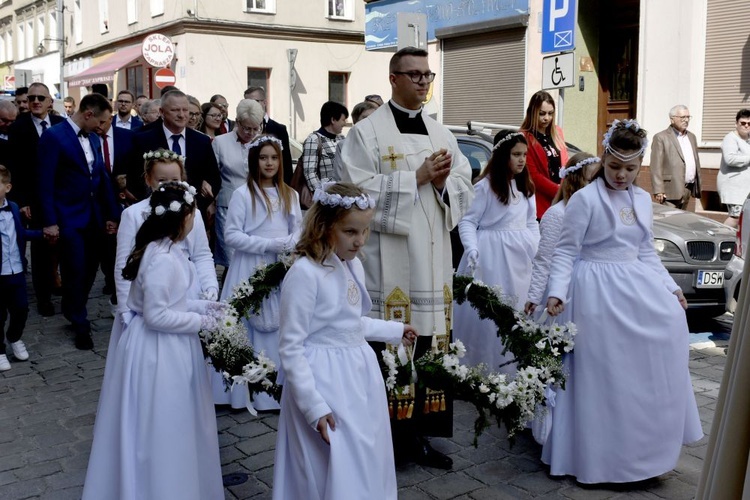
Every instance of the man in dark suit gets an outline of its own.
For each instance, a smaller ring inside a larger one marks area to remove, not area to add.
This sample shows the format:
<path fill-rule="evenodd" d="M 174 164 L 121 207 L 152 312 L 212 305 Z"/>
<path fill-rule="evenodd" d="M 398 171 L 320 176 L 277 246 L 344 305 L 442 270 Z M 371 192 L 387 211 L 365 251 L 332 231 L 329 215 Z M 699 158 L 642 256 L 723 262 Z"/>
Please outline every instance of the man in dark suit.
<path fill-rule="evenodd" d="M 131 112 L 134 106 L 135 100 L 134 94 L 128 90 L 121 90 L 118 94 L 116 99 L 117 111 L 112 120 L 116 128 L 122 128 L 130 130 L 135 130 L 143 126 L 142 120 L 137 116 L 132 116 Z"/>
<path fill-rule="evenodd" d="M 282 141 L 283 149 L 282 154 L 284 182 L 289 184 L 293 174 L 294 167 L 292 163 L 291 152 L 289 144 L 289 135 L 285 126 L 271 119 L 267 112 L 267 105 L 265 89 L 262 87 L 249 87 L 244 93 L 244 98 L 248 99 L 252 99 L 261 104 L 264 110 L 265 114 L 263 126 L 263 132 L 274 135 Z"/>
<path fill-rule="evenodd" d="M 43 225 L 38 194 L 39 175 L 37 171 L 38 145 L 42 132 L 65 120 L 48 112 L 49 105 L 52 101 L 47 86 L 42 83 L 33 83 L 28 90 L 26 97 L 30 105 L 30 112 L 19 114 L 17 120 L 8 128 L 8 138 L 11 149 L 9 160 L 14 186 L 12 199 L 18 204 L 24 221 L 33 229 L 42 229 Z M 46 239 L 31 240 L 31 263 L 32 281 L 36 297 L 38 312 L 44 316 L 53 316 L 55 311 L 51 300 L 56 274 L 56 251 Z"/>
<path fill-rule="evenodd" d="M 221 183 L 217 162 L 208 136 L 192 129 L 186 127 L 189 116 L 188 100 L 186 95 L 177 89 L 166 93 L 161 100 L 161 109 L 162 121 L 160 126 L 150 125 L 139 130 L 133 135 L 133 148 L 126 164 L 128 190 L 139 200 L 148 196 L 144 179 L 144 165 L 143 154 L 160 148 L 169 149 L 186 157 L 185 166 L 189 183 L 198 189 L 200 194 L 197 201 L 203 214 L 218 193 Z"/>
<path fill-rule="evenodd" d="M 670 126 L 665 130 L 655 134 L 651 150 L 650 170 L 652 181 L 652 192 L 657 203 L 666 204 L 686 211 L 691 196 L 699 198 L 701 193 L 700 180 L 700 162 L 697 149 L 697 143 L 695 135 L 687 130 L 690 118 L 689 109 L 683 105 L 676 105 L 670 111 Z"/>
<path fill-rule="evenodd" d="M 51 243 L 59 245 L 63 287 L 62 313 L 73 324 L 76 348 L 85 350 L 93 347 L 86 307 L 89 293 L 97 271 L 102 233 L 115 234 L 120 211 L 115 199 L 110 178 L 105 169 L 100 139 L 97 135 L 111 118 L 112 108 L 107 98 L 98 94 L 90 94 L 83 97 L 75 114 L 44 133 L 39 144 L 39 195 L 41 202 L 44 235 Z"/>
<path fill-rule="evenodd" d="M 124 169 L 126 161 L 133 147 L 132 142 L 133 132 L 127 129 L 113 126 L 111 121 L 103 125 L 99 136 L 105 169 L 111 180 L 115 196 L 121 204 L 135 201 L 134 197 L 128 201 L 125 183 L 125 172 L 119 175 L 118 167 Z M 117 302 L 115 291 L 114 269 L 116 250 L 116 234 L 103 234 L 100 257 L 101 268 L 105 278 L 104 294 L 110 295 L 110 300 L 114 306 Z"/>

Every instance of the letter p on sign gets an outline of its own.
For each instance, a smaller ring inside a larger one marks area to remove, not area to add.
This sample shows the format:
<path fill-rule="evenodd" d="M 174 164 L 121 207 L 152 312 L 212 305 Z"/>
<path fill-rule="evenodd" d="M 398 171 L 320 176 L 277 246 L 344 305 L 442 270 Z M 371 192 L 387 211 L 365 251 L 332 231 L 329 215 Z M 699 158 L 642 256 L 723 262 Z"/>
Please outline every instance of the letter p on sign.
<path fill-rule="evenodd" d="M 555 26 L 556 20 L 563 18 L 568 14 L 569 8 L 569 0 L 561 0 L 561 7 L 557 8 L 558 0 L 548 0 L 550 5 L 549 24 L 549 31 L 554 32 L 556 31 Z"/>

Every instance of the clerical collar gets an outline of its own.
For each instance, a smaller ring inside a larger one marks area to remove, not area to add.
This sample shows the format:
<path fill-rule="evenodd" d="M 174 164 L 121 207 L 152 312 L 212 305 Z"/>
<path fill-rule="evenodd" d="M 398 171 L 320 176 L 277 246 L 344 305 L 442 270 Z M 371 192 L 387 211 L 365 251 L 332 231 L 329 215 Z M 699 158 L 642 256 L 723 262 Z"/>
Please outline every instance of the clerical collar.
<path fill-rule="evenodd" d="M 391 108 L 394 112 L 399 111 L 405 114 L 410 118 L 415 118 L 420 115 L 422 111 L 422 107 L 416 110 L 408 109 L 398 104 L 392 100 L 389 100 L 389 104 Z"/>

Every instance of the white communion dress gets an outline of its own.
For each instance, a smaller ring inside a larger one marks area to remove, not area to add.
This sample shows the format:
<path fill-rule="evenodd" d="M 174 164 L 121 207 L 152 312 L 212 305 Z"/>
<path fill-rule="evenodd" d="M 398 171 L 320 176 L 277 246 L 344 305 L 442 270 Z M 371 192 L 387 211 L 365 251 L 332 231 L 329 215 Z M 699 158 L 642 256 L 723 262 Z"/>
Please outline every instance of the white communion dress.
<path fill-rule="evenodd" d="M 275 460 L 273 499 L 278 500 L 396 500 L 397 487 L 386 394 L 383 377 L 374 352 L 365 340 L 398 343 L 403 335 L 403 323 L 374 319 L 364 316 L 370 310 L 370 301 L 364 285 L 364 272 L 359 259 L 345 262 L 332 255 L 321 265 L 305 257 L 299 258 L 290 269 L 282 285 L 280 358 L 286 378 L 282 397 Z M 316 430 L 317 420 L 330 413 L 334 416 L 336 429 L 329 431 L 330 445 L 325 443 Z"/>
<path fill-rule="evenodd" d="M 128 302 L 132 317 L 107 359 L 108 376 L 103 385 L 94 430 L 94 437 L 83 493 L 83 500 L 119 499 L 130 500 L 178 498 L 182 500 L 224 499 L 216 420 L 207 373 L 198 333 L 201 326 L 200 310 L 205 309 L 206 301 L 188 301 L 187 294 L 196 275 L 181 246 L 165 239 L 148 245 L 136 279 L 131 287 Z"/>
<path fill-rule="evenodd" d="M 562 298 L 578 328 L 574 351 L 566 358 L 565 367 L 569 374 L 565 390 L 557 393 L 551 433 L 543 449 L 542 461 L 550 465 L 551 475 L 572 475 L 581 483 L 618 483 L 645 480 L 672 470 L 677 464 L 682 444 L 697 441 L 703 435 L 689 373 L 689 333 L 685 313 L 673 292 L 679 289 L 660 262 L 653 245 L 651 196 L 640 188 L 632 187 L 623 192 L 607 189 L 601 178 L 571 196 L 565 211 L 564 228 L 555 252 L 550 274 L 549 296 Z"/>

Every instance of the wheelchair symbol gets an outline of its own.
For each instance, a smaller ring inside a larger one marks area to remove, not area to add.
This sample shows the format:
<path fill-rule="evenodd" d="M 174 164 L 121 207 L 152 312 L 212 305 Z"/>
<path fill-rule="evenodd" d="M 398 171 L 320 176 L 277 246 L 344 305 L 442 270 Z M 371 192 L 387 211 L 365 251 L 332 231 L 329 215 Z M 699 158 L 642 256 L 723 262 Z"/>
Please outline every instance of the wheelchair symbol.
<path fill-rule="evenodd" d="M 558 59 L 559 58 L 555 57 L 555 65 L 551 75 L 551 80 L 553 85 L 557 86 L 562 82 L 566 80 L 562 72 L 559 67 L 558 63 Z"/>

